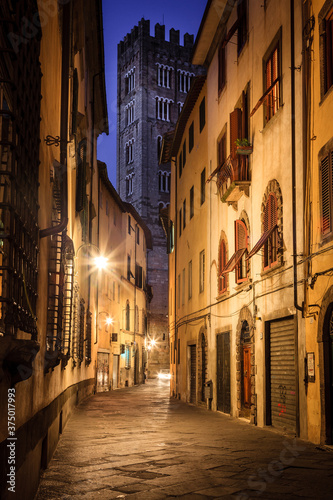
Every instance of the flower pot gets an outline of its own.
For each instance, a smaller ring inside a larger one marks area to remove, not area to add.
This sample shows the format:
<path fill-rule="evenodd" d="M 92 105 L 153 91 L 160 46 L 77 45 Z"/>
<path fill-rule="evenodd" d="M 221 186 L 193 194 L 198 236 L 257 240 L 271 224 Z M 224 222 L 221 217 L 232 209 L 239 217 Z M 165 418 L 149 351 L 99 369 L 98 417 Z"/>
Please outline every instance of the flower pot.
<path fill-rule="evenodd" d="M 252 153 L 253 151 L 253 147 L 252 145 L 249 145 L 245 146 L 237 146 L 236 153 L 239 154 L 244 155 L 248 155 Z"/>

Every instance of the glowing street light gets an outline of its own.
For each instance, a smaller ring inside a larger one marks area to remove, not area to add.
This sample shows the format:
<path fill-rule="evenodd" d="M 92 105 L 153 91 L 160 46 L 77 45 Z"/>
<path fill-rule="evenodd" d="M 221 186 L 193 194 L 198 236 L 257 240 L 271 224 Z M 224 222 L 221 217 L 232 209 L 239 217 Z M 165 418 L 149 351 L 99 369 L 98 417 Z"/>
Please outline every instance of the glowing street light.
<path fill-rule="evenodd" d="M 94 263 L 98 270 L 105 270 L 108 264 L 108 260 L 105 256 L 101 255 L 98 256 L 94 258 Z"/>

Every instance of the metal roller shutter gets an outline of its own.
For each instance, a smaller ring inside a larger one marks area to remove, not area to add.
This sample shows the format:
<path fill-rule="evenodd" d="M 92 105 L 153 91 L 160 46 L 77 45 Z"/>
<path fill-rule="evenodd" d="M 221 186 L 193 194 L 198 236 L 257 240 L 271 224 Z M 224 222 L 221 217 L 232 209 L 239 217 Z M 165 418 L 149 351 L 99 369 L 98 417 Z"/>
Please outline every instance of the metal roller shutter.
<path fill-rule="evenodd" d="M 275 321 L 270 323 L 270 368 L 271 390 L 271 417 L 272 425 L 279 427 L 284 427 L 289 430 L 296 431 L 296 383 L 295 360 L 295 346 L 294 319 L 284 319 L 286 320 Z"/>

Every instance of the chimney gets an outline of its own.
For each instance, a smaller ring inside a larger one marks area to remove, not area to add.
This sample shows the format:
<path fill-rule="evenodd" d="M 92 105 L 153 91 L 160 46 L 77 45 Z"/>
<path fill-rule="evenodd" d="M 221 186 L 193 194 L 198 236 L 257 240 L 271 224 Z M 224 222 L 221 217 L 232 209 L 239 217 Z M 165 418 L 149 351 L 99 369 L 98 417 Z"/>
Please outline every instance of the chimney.
<path fill-rule="evenodd" d="M 171 28 L 169 32 L 169 37 L 170 43 L 176 44 L 179 45 L 180 34 L 179 30 L 175 30 L 174 28 Z"/>

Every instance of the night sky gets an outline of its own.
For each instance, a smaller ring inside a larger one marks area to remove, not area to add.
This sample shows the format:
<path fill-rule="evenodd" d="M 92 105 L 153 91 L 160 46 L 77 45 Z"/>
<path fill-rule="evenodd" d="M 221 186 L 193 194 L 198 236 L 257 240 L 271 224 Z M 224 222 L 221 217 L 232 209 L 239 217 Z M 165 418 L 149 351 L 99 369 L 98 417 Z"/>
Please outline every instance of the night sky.
<path fill-rule="evenodd" d="M 110 132 L 109 136 L 101 135 L 98 141 L 98 159 L 107 163 L 110 180 L 116 188 L 116 124 L 117 112 L 116 108 L 117 102 L 117 45 L 134 26 L 138 24 L 139 20 L 143 17 L 150 22 L 151 35 L 154 36 L 154 27 L 156 23 L 165 24 L 166 41 L 169 39 L 169 30 L 173 28 L 180 31 L 180 43 L 183 44 L 183 35 L 187 32 L 196 36 L 205 8 L 207 0 L 170 0 L 166 1 L 156 0 L 103 0 L 103 14 L 105 57 L 105 70 L 108 112 Z"/>

